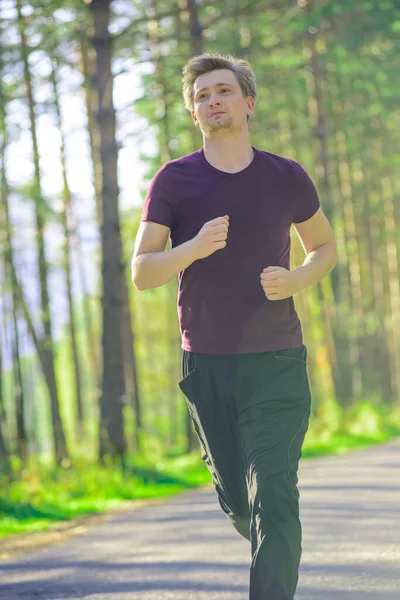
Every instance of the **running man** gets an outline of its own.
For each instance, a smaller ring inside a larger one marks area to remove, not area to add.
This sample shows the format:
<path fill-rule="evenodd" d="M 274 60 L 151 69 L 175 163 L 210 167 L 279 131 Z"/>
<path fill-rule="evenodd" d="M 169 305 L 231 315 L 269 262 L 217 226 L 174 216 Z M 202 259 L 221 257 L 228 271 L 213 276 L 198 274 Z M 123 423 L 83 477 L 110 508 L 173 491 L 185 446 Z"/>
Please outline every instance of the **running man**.
<path fill-rule="evenodd" d="M 321 208 L 316 188 L 307 173 L 296 161 L 252 146 L 249 141 L 248 121 L 254 110 L 257 98 L 256 81 L 251 65 L 246 61 L 229 55 L 205 54 L 192 58 L 183 69 L 182 89 L 185 105 L 203 136 L 203 146 L 194 153 L 165 163 L 153 178 L 146 197 L 132 261 L 132 277 L 135 287 L 140 290 L 162 286 L 179 275 L 178 312 L 182 341 L 182 378 L 179 383 L 200 442 L 202 457 L 211 474 L 220 506 L 237 530 L 251 544 L 250 600 L 293 600 L 297 585 L 301 551 L 301 525 L 299 516 L 298 467 L 311 409 L 311 398 L 307 370 L 307 350 L 303 342 L 301 324 L 294 308 L 293 295 L 326 277 L 336 265 L 336 245 L 332 230 Z M 290 229 L 293 224 L 306 254 L 303 265 L 290 271 Z M 169 237 L 171 248 L 165 249 Z"/>

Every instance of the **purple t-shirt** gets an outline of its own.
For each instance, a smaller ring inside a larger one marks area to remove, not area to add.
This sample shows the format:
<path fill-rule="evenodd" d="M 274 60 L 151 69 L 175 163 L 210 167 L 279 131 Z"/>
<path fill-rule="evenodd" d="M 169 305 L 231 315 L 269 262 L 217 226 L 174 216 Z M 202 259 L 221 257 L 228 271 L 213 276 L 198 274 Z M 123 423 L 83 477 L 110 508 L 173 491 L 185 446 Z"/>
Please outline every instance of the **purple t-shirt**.
<path fill-rule="evenodd" d="M 197 260 L 179 274 L 178 311 L 183 349 L 199 353 L 212 354 L 254 353 L 302 346 L 301 325 L 295 310 L 293 298 L 274 301 L 268 300 L 260 282 L 260 276 L 264 268 L 271 266 L 290 268 L 290 228 L 292 223 L 299 223 L 310 219 L 321 205 L 313 181 L 296 161 L 253 148 L 255 154 L 252 162 L 239 173 L 227 173 L 214 167 L 206 160 L 203 148 L 191 154 L 165 163 L 156 174 L 148 190 L 141 219 L 170 227 L 170 241 L 173 248 L 193 238 L 205 223 L 217 217 L 229 215 L 227 246 L 206 258 Z"/>

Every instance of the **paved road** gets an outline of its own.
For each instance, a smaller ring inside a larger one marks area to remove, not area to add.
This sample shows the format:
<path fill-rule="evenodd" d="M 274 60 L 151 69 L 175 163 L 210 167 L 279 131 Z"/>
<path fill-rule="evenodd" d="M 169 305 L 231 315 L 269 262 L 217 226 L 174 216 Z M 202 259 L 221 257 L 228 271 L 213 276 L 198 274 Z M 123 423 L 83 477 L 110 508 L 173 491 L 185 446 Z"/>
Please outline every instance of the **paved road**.
<path fill-rule="evenodd" d="M 116 516 L 110 521 L 95 525 L 82 535 L 0 564 L 0 598 L 8 600 L 68 599 L 107 600 L 248 600 L 249 543 L 237 534 L 219 508 L 211 488 L 189 492 L 161 503 Z M 302 462 L 300 476 L 301 505 L 303 525 L 303 554 L 297 600 L 400 600 L 400 440 L 393 443 L 340 457 L 321 458 Z"/>

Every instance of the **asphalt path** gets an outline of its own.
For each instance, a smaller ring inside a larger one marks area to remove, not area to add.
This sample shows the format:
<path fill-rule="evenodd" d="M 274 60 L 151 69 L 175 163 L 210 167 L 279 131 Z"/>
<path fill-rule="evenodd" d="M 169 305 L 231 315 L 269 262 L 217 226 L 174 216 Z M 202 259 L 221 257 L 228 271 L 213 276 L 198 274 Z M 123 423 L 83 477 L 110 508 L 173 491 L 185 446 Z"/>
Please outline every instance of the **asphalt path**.
<path fill-rule="evenodd" d="M 212 487 L 206 487 L 124 513 L 120 513 L 108 521 L 91 526 L 86 532 L 50 546 L 29 552 L 0 564 L 0 598 L 8 600 L 68 599 L 115 600 L 248 600 L 248 582 L 250 559 L 250 544 L 236 533 L 219 507 Z M 303 530 L 303 554 L 296 600 L 400 600 L 400 439 L 391 443 L 342 456 L 302 460 L 299 473 Z"/>

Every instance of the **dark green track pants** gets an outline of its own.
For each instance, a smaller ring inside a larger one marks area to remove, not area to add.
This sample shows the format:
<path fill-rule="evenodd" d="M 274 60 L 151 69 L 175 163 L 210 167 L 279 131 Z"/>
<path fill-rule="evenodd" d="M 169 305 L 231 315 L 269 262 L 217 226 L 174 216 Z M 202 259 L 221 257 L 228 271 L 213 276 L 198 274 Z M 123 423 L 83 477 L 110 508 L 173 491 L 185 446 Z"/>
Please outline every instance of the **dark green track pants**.
<path fill-rule="evenodd" d="M 182 351 L 182 379 L 179 383 L 200 442 L 203 459 L 211 474 L 221 507 L 240 534 L 251 541 L 250 600 L 293 600 L 298 580 L 298 572 L 301 554 L 301 526 L 299 518 L 298 465 L 310 415 L 311 398 L 306 367 L 307 355 L 306 346 L 298 348 L 260 353 L 231 355 L 209 355 Z"/>

